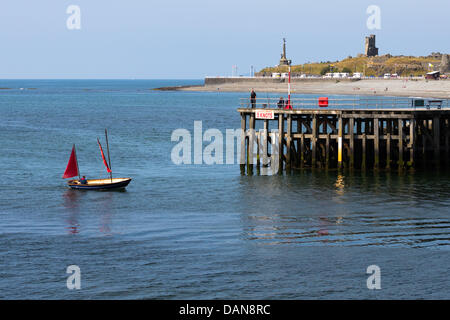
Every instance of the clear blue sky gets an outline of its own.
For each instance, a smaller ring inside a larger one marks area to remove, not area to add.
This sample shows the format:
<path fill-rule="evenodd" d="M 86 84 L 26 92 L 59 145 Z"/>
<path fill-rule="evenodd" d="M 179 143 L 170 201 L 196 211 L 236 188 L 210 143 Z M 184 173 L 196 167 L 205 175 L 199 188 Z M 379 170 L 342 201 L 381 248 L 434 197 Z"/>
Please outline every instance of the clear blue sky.
<path fill-rule="evenodd" d="M 286 36 L 288 56 L 296 65 L 310 61 L 335 60 L 363 52 L 364 36 L 373 33 L 377 35 L 377 44 L 381 54 L 389 53 L 394 54 L 427 55 L 433 51 L 450 53 L 449 30 L 450 1 L 446 0 L 342 0 L 338 1 L 268 0 L 249 1 L 243 0 L 167 0 L 161 1 L 145 0 L 1 0 L 0 5 L 0 78 L 202 78 L 206 75 L 231 75 L 232 65 L 237 65 L 240 74 L 249 73 L 251 64 L 257 69 L 278 64 L 281 50 L 282 38 Z M 67 8 L 71 4 L 81 7 L 81 30 L 68 30 L 66 26 Z M 366 9 L 370 5 L 378 5 L 381 9 L 381 30 L 368 30 Z"/>

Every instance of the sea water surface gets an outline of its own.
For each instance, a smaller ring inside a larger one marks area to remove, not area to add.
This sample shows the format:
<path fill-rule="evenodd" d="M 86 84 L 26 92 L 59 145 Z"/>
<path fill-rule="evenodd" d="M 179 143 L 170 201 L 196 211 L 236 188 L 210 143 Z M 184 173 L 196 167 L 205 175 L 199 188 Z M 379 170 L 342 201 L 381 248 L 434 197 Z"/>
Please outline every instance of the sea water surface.
<path fill-rule="evenodd" d="M 239 165 L 174 165 L 171 160 L 171 152 L 176 143 L 170 140 L 174 129 L 183 128 L 193 133 L 194 121 L 202 121 L 203 131 L 212 128 L 222 130 L 241 127 L 237 109 L 239 98 L 247 97 L 247 93 L 153 91 L 155 87 L 202 83 L 193 80 L 0 80 L 0 276 L 0 298 L 5 299 L 385 299 L 450 299 L 448 268 L 450 261 L 450 175 L 448 171 L 404 173 L 343 173 L 306 170 L 283 176 L 240 176 Z M 133 181 L 124 192 L 103 191 L 89 192 L 69 190 L 61 178 L 75 142 L 81 174 L 91 178 L 107 178 L 96 140 L 100 138 L 106 151 L 104 128 L 108 128 L 112 169 L 115 177 L 132 177 Z M 69 290 L 66 285 L 68 265 L 78 265 L 81 271 L 81 290 Z M 375 264 L 381 269 L 381 290 L 367 289 L 367 268 Z"/>

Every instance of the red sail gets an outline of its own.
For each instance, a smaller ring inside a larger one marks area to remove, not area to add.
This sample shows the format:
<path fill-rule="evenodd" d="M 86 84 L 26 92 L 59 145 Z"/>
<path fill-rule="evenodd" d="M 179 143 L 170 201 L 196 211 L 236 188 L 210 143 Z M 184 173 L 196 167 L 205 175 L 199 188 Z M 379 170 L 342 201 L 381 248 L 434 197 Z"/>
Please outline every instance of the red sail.
<path fill-rule="evenodd" d="M 108 173 L 111 173 L 112 172 L 109 167 L 105 158 L 103 150 L 101 145 L 99 139 L 97 139 L 98 143 L 101 153 L 103 161 L 104 164 L 106 168 Z"/>
<path fill-rule="evenodd" d="M 77 163 L 77 161 L 75 149 L 75 145 L 74 145 L 72 150 L 70 158 L 63 176 L 62 178 L 64 179 L 73 177 L 79 175 Z"/>

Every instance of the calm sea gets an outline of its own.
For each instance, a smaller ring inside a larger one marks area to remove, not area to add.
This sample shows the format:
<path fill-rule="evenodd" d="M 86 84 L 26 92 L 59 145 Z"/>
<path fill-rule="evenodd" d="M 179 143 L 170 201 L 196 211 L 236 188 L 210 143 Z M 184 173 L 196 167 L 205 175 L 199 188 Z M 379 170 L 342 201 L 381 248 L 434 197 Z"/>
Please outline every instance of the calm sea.
<path fill-rule="evenodd" d="M 282 176 L 240 176 L 239 165 L 174 165 L 171 160 L 171 132 L 181 127 L 193 132 L 194 121 L 201 120 L 203 129 L 216 128 L 224 132 L 228 128 L 239 128 L 238 99 L 247 93 L 170 92 L 152 91 L 154 87 L 202 83 L 195 80 L 115 80 L 0 80 L 0 276 L 0 299 L 55 299 L 132 299 L 136 298 L 185 299 L 317 299 L 450 298 L 450 278 L 447 273 L 450 262 L 450 175 L 448 171 L 441 172 L 341 174 L 334 172 L 304 171 Z M 113 176 L 134 178 L 125 192 L 84 192 L 69 190 L 61 178 L 73 144 L 76 143 L 80 172 L 89 178 L 107 177 L 96 142 L 98 136 L 104 142 L 104 128 L 108 128 Z M 68 290 L 66 267 L 77 264 L 81 271 L 81 290 Z M 381 271 L 381 290 L 369 290 L 366 284 L 369 265 L 377 265 Z"/>

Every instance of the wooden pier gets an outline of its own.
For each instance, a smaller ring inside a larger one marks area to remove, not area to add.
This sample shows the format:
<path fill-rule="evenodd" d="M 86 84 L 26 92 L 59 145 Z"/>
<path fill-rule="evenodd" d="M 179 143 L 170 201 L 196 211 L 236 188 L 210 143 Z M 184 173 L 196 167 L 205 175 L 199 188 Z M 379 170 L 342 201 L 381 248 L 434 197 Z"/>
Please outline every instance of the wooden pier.
<path fill-rule="evenodd" d="M 360 100 L 330 100 L 329 107 L 319 107 L 318 102 L 311 99 L 298 99 L 302 101 L 291 101 L 293 109 L 275 108 L 272 102 L 262 99 L 253 104 L 246 99 L 238 110 L 241 116 L 241 127 L 244 133 L 241 138 L 241 171 L 244 175 L 247 166 L 247 174 L 252 174 L 254 165 L 260 170 L 262 150 L 269 150 L 268 153 L 276 153 L 278 158 L 277 173 L 299 168 L 348 169 L 373 170 L 401 170 L 419 167 L 434 168 L 449 166 L 450 114 L 447 101 L 437 100 L 410 99 L 396 100 L 395 104 L 385 100 L 374 106 L 374 99 L 365 104 Z M 271 139 L 271 133 L 276 133 L 278 141 Z"/>

